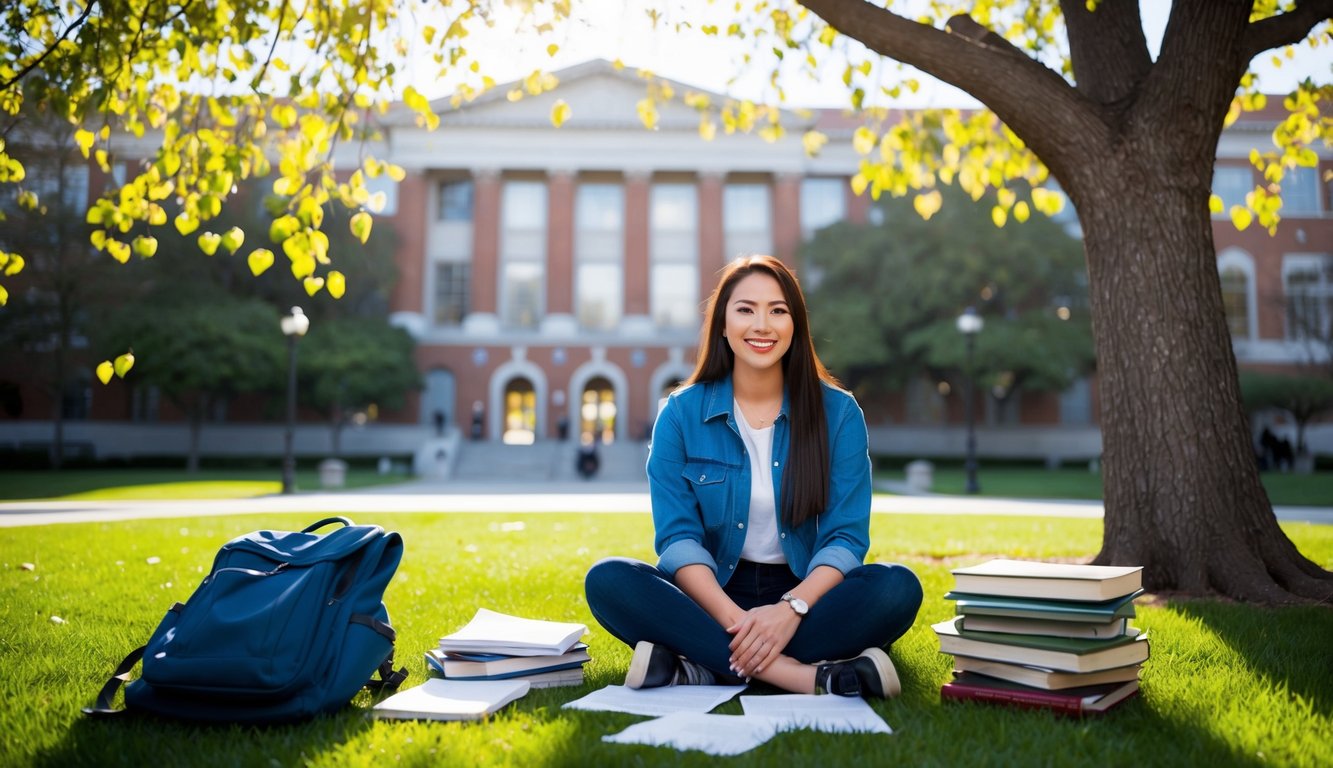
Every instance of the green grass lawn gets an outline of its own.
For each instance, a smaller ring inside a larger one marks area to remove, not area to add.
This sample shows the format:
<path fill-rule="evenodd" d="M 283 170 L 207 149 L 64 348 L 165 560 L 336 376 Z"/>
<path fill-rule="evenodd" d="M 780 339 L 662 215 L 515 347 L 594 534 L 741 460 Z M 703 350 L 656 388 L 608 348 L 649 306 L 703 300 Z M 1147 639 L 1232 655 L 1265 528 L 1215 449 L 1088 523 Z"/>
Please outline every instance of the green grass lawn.
<path fill-rule="evenodd" d="M 360 693 L 352 708 L 305 724 L 270 728 L 204 727 L 146 719 L 88 720 L 79 715 L 126 652 L 144 642 L 171 602 L 188 598 L 223 542 L 259 526 L 295 530 L 322 516 L 316 510 L 307 515 L 212 517 L 9 528 L 0 539 L 0 661 L 5 671 L 0 682 L 0 766 L 157 766 L 713 765 L 718 759 L 669 749 L 605 744 L 600 739 L 642 719 L 626 714 L 565 711 L 559 705 L 600 686 L 622 682 L 630 653 L 592 620 L 582 594 L 582 576 L 593 561 L 612 554 L 651 558 L 651 520 L 643 514 L 362 514 L 354 517 L 402 532 L 407 554 L 385 597 L 398 637 L 398 652 L 415 685 L 426 678 L 422 654 L 440 635 L 461 627 L 479 606 L 521 615 L 587 623 L 591 656 L 584 687 L 536 690 L 486 721 L 462 723 L 374 722 L 363 715 L 370 694 Z M 901 697 L 873 705 L 897 733 L 891 736 L 787 733 L 727 763 L 740 766 L 1075 765 L 1106 766 L 1201 765 L 1333 765 L 1333 654 L 1333 608 L 1317 607 L 1270 610 L 1216 601 L 1153 600 L 1141 606 L 1135 624 L 1151 633 L 1152 656 L 1143 673 L 1143 695 L 1103 719 L 1080 722 L 1040 712 L 939 702 L 938 689 L 949 677 L 950 659 L 940 654 L 929 625 L 951 614 L 949 569 L 999 555 L 1029 558 L 1084 558 L 1100 547 L 1101 521 L 1081 519 L 875 515 L 871 559 L 905 562 L 922 578 L 926 599 L 916 624 L 891 650 L 905 687 Z M 1301 551 L 1326 568 L 1333 568 L 1333 527 L 1294 523 L 1285 527 Z M 717 711 L 740 714 L 734 700 Z"/>
<path fill-rule="evenodd" d="M 279 493 L 281 489 L 281 472 L 277 466 L 270 469 L 202 469 L 192 476 L 183 469 L 111 469 L 15 470 L 0 472 L 0 500 L 37 499 L 58 500 L 159 500 L 243 498 Z M 346 471 L 346 488 L 355 488 L 403 482 L 407 477 L 401 474 L 381 475 L 373 469 L 353 466 Z M 315 467 L 298 467 L 294 481 L 298 491 L 322 491 Z"/>
<path fill-rule="evenodd" d="M 1047 469 L 1039 467 L 1004 466 L 990 467 L 983 464 L 978 473 L 979 495 L 993 497 L 1101 500 L 1103 492 L 1101 475 L 1082 468 Z M 1271 472 L 1260 475 L 1273 505 L 1294 506 L 1333 506 L 1333 473 L 1287 474 Z M 965 474 L 961 466 L 937 465 L 933 475 L 933 492 L 945 494 L 963 494 L 965 487 Z M 879 478 L 902 482 L 906 475 L 900 470 L 877 473 Z"/>

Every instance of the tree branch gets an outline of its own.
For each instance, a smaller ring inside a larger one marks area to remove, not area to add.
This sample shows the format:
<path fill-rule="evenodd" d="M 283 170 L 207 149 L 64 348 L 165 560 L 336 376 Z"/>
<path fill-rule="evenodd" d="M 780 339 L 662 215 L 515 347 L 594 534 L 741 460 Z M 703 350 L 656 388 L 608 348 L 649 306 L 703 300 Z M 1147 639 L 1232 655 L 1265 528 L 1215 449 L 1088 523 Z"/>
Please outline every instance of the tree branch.
<path fill-rule="evenodd" d="M 1267 50 L 1297 43 L 1304 39 L 1315 25 L 1333 16 L 1333 0 L 1307 0 L 1298 3 L 1294 9 L 1288 12 L 1270 17 L 1250 24 L 1244 38 L 1244 50 L 1247 61 Z"/>
<path fill-rule="evenodd" d="M 1064 176 L 1074 158 L 1102 151 L 1111 144 L 1110 114 L 1077 91 L 1058 74 L 1028 56 L 968 16 L 961 14 L 950 19 L 943 31 L 914 21 L 861 0 L 798 0 L 845 36 L 856 39 L 872 51 L 915 67 L 966 92 L 985 104 L 1036 152 L 1059 179 Z"/>
<path fill-rule="evenodd" d="M 44 60 L 59 48 L 61 44 L 71 32 L 83 25 L 89 16 L 93 8 L 98 5 L 97 0 L 92 0 L 85 7 L 82 13 L 62 31 L 61 35 L 39 56 L 27 64 L 12 77 L 0 83 L 0 91 L 6 90 L 23 79 L 27 74 L 42 64 Z"/>
<path fill-rule="evenodd" d="M 1120 0 L 1102 3 L 1090 12 L 1084 0 L 1061 0 L 1060 4 L 1065 20 L 1074 77 L 1078 91 L 1098 104 L 1109 106 L 1128 103 L 1153 67 L 1147 45 L 1137 0 Z"/>

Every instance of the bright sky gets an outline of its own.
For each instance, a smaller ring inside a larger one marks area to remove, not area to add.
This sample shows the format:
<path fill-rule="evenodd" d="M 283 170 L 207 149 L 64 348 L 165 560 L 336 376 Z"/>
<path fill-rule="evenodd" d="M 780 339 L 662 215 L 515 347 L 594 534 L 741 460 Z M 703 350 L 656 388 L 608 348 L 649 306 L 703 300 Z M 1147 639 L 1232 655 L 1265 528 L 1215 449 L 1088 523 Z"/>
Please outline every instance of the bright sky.
<path fill-rule="evenodd" d="M 711 91 L 752 98 L 764 98 L 765 72 L 757 72 L 729 86 L 727 80 L 739 71 L 739 47 L 725 44 L 722 37 L 705 37 L 696 30 L 710 19 L 729 19 L 730 2 L 710 6 L 701 0 L 675 0 L 669 4 L 647 0 L 585 0 L 574 7 L 585 9 L 564 34 L 554 39 L 517 38 L 512 35 L 476 35 L 467 41 L 473 50 L 493 46 L 507 48 L 504 64 L 497 64 L 489 72 L 499 83 L 519 79 L 537 67 L 555 70 L 595 58 L 623 61 L 629 67 L 649 69 L 659 75 Z M 1262 90 L 1272 93 L 1285 92 L 1307 76 L 1328 81 L 1333 67 L 1328 45 L 1318 50 L 1298 45 L 1296 58 L 1277 70 L 1269 64 L 1270 54 L 1261 55 L 1256 62 Z M 840 80 L 843 67 L 841 62 L 824 62 L 820 83 L 800 73 L 782 81 L 791 106 L 838 107 L 847 105 L 847 94 Z M 887 103 L 897 106 L 976 106 L 976 102 L 964 93 L 910 69 L 903 77 L 916 77 L 922 84 L 920 91 Z M 1156 54 L 1171 5 L 1164 0 L 1140 0 L 1150 49 Z M 419 88 L 431 98 L 446 95 L 450 87 L 443 82 Z M 646 11 L 647 7 L 670 6 L 654 30 Z M 679 36 L 670 30 L 678 20 L 688 20 L 695 29 Z M 560 50 L 553 59 L 545 51 L 549 42 L 559 43 Z M 491 63 L 500 59 L 491 50 L 483 58 Z M 899 1 L 894 8 L 910 7 Z"/>

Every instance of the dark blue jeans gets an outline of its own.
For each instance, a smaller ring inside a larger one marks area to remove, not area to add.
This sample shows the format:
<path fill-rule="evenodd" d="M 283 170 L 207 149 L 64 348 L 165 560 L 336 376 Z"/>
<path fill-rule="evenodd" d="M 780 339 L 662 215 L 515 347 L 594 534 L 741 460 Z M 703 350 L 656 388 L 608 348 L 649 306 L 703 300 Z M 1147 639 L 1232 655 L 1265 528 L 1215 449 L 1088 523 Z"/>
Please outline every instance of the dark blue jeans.
<path fill-rule="evenodd" d="M 665 573 L 652 565 L 628 558 L 608 558 L 595 563 L 585 578 L 585 589 L 591 613 L 607 631 L 631 647 L 643 639 L 660 644 L 720 675 L 730 675 L 730 635 Z M 859 566 L 812 607 L 783 653 L 805 663 L 854 657 L 868 647 L 887 647 L 911 627 L 923 598 L 919 580 L 904 565 L 879 563 Z M 743 561 L 723 589 L 743 610 L 772 603 L 801 582 L 786 565 L 767 565 Z"/>

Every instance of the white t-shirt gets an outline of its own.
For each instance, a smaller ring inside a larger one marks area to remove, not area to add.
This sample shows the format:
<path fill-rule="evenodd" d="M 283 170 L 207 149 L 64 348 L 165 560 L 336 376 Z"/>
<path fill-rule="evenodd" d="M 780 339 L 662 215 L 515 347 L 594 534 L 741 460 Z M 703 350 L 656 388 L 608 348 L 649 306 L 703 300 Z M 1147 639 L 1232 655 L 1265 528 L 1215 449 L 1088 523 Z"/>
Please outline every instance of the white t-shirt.
<path fill-rule="evenodd" d="M 778 534 L 776 504 L 773 485 L 772 460 L 773 426 L 755 430 L 750 426 L 741 411 L 739 404 L 734 404 L 734 411 L 740 434 L 746 447 L 750 462 L 752 482 L 746 535 L 741 554 L 742 559 L 760 563 L 772 564 L 785 563 L 786 558 L 781 548 Z"/>

